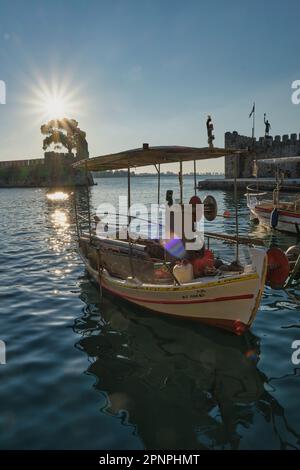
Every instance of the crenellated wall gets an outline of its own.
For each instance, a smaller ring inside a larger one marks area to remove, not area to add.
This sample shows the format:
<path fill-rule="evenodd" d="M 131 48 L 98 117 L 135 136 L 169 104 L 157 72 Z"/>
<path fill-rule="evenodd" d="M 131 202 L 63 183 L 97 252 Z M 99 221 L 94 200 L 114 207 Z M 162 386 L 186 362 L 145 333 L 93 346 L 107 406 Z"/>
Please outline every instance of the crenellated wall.
<path fill-rule="evenodd" d="M 89 172 L 86 178 L 86 172 L 72 168 L 72 164 L 79 158 L 72 153 L 45 152 L 44 158 L 4 161 L 0 162 L 0 187 L 29 187 L 36 186 L 40 187 L 59 186 L 78 186 L 88 184 L 92 186 L 93 182 L 92 176 Z M 84 154 L 88 156 L 89 153 Z"/>
<path fill-rule="evenodd" d="M 36 158 L 34 159 L 18 160 L 0 161 L 0 168 L 20 167 L 26 167 L 39 165 L 44 164 L 44 158 Z"/>
<path fill-rule="evenodd" d="M 274 138 L 271 136 L 267 138 L 261 136 L 258 140 L 251 137 L 239 135 L 236 131 L 225 133 L 225 148 L 242 149 L 246 149 L 245 155 L 237 156 L 237 178 L 252 178 L 253 160 L 263 158 L 272 158 L 288 156 L 300 156 L 300 135 L 294 133 L 290 135 L 276 136 Z M 292 163 L 284 164 L 283 169 L 287 177 L 300 178 L 300 164 L 296 162 Z M 233 178 L 234 174 L 234 160 L 236 157 L 225 157 L 225 178 Z M 259 168 L 259 177 L 274 177 L 274 165 L 264 165 Z M 248 150 L 250 150 L 249 155 Z"/>

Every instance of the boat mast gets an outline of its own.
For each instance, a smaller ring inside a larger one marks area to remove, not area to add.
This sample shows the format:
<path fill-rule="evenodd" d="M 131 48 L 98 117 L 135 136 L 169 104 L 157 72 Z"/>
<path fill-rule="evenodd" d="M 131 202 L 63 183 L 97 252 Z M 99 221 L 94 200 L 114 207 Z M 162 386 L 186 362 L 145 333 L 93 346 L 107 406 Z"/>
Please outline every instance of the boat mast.
<path fill-rule="evenodd" d="M 276 185 L 274 190 L 273 191 L 273 206 L 276 208 L 278 208 L 279 204 L 279 197 L 282 181 L 283 183 L 283 179 L 281 178 L 280 177 L 280 171 L 278 167 L 276 167 L 275 175 L 276 181 Z"/>
<path fill-rule="evenodd" d="M 238 216 L 238 206 L 237 187 L 237 157 L 238 159 L 237 155 L 234 159 L 234 195 L 235 211 L 235 215 L 236 235 L 236 263 L 239 263 L 239 235 Z"/>

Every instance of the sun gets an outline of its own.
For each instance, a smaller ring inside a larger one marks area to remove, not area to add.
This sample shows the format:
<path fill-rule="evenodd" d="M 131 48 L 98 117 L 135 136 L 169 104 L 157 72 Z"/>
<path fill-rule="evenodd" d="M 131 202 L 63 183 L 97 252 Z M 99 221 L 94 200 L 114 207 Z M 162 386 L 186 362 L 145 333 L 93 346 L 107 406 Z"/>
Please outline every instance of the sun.
<path fill-rule="evenodd" d="M 72 101 L 67 94 L 65 90 L 59 89 L 53 89 L 44 89 L 42 93 L 40 93 L 40 108 L 42 112 L 47 119 L 61 119 L 67 117 L 70 112 L 70 108 L 72 107 Z"/>
<path fill-rule="evenodd" d="M 82 92 L 79 85 L 76 86 L 72 80 L 66 78 L 63 80 L 54 79 L 48 82 L 39 76 L 28 86 L 29 90 L 23 101 L 26 106 L 24 109 L 27 114 L 35 115 L 36 119 L 36 123 L 40 124 L 50 120 L 54 120 L 66 118 L 75 118 L 82 114 L 84 103 L 81 98 Z"/>
<path fill-rule="evenodd" d="M 50 96 L 45 99 L 45 101 L 43 104 L 44 110 L 46 115 L 51 119 L 60 119 L 64 117 L 65 117 L 67 108 L 65 100 L 63 97 L 55 96 Z"/>

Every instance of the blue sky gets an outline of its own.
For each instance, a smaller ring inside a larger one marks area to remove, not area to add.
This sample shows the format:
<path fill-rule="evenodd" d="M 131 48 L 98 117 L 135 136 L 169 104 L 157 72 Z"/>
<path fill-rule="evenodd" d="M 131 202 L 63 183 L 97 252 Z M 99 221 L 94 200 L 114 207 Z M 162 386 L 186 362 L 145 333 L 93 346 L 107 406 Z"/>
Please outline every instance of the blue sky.
<path fill-rule="evenodd" d="M 42 157 L 40 128 L 44 116 L 37 107 L 36 95 L 42 84 L 50 89 L 54 83 L 72 98 L 74 109 L 71 116 L 77 119 L 81 128 L 86 131 L 91 156 L 137 147 L 146 141 L 151 145 L 166 145 L 170 144 L 200 146 L 206 146 L 205 121 L 208 113 L 212 114 L 215 126 L 216 144 L 222 146 L 225 131 L 232 130 L 251 135 L 251 121 L 248 117 L 253 101 L 256 100 L 257 120 L 256 135 L 263 135 L 263 113 L 267 111 L 272 127 L 272 135 L 299 131 L 300 106 L 291 103 L 291 82 L 300 78 L 299 39 L 300 2 L 295 0 L 279 1 L 256 1 L 216 0 L 212 2 L 197 0 L 51 0 L 0 0 L 0 79 L 7 83 L 7 105 L 0 105 L 0 160 Z M 222 169 L 222 161 L 206 162 L 206 169 Z"/>

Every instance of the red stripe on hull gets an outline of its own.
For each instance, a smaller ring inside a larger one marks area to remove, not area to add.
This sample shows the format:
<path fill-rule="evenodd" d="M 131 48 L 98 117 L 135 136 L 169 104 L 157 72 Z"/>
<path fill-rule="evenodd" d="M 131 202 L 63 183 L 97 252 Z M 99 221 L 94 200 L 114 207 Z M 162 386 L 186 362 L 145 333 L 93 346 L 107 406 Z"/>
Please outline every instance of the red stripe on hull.
<path fill-rule="evenodd" d="M 288 216 L 286 217 L 296 218 L 300 220 L 300 213 L 297 213 L 297 214 L 282 210 L 278 210 L 278 214 L 282 216 Z M 269 208 L 264 208 L 257 206 L 255 208 L 256 211 L 261 212 L 267 212 L 268 214 L 272 212 L 273 208 L 267 209 Z M 290 223 L 294 223 L 292 222 L 287 222 Z"/>
<path fill-rule="evenodd" d="M 210 326 L 220 328 L 227 331 L 239 336 L 246 332 L 249 328 L 251 324 L 246 324 L 238 320 L 218 319 L 205 318 L 205 317 L 184 316 L 176 314 L 171 314 L 163 312 L 160 312 L 153 310 L 149 307 L 145 307 L 134 303 L 135 307 L 143 311 L 146 311 L 153 314 L 175 319 L 178 320 L 186 320 L 196 322 L 203 323 Z M 111 295 L 115 295 L 115 291 L 113 291 L 104 286 L 103 287 L 104 291 Z M 132 301 L 125 297 L 118 295 L 121 301 L 125 301 L 132 305 Z"/>
<path fill-rule="evenodd" d="M 192 304 L 196 303 L 198 304 L 203 303 L 220 302 L 224 301 L 241 300 L 248 300 L 253 298 L 255 296 L 252 294 L 246 294 L 235 296 L 220 297 L 211 299 L 183 300 L 176 301 L 162 300 L 154 300 L 150 299 L 138 298 L 122 294 L 117 291 L 113 290 L 108 287 L 104 285 L 103 287 L 111 293 L 119 296 L 125 299 L 130 300 L 137 302 L 147 303 L 160 304 Z"/>

